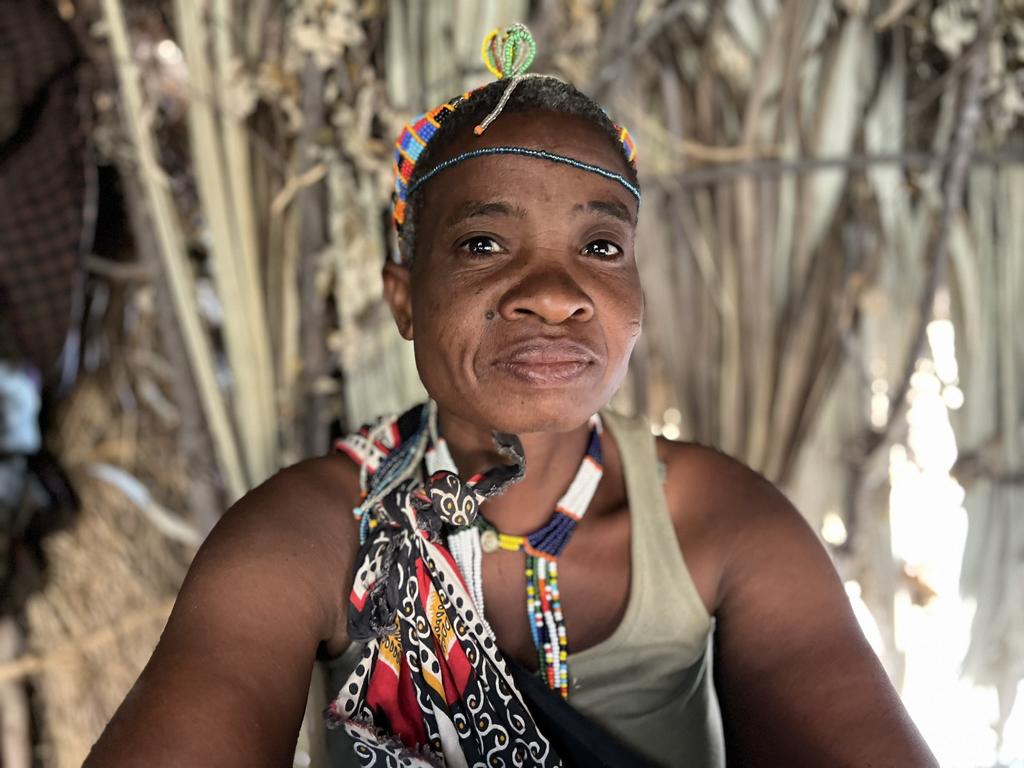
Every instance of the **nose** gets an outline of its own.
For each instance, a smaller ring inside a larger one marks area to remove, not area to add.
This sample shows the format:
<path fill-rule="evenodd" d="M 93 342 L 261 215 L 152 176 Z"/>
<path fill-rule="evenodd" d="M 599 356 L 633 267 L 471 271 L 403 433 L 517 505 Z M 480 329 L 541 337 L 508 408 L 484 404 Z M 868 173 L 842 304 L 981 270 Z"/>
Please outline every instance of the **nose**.
<path fill-rule="evenodd" d="M 500 315 L 507 320 L 517 320 L 535 317 L 547 324 L 557 325 L 570 320 L 585 322 L 594 316 L 594 306 L 590 297 L 561 265 L 550 265 L 532 271 L 514 284 L 502 297 L 499 307 Z"/>

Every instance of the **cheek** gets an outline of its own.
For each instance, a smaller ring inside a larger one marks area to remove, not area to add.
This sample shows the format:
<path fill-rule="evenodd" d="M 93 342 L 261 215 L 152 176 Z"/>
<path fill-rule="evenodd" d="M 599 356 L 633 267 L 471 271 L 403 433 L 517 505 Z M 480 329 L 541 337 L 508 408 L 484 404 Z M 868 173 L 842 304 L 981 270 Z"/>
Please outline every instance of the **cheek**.
<path fill-rule="evenodd" d="M 459 371 L 472 362 L 472 355 L 480 338 L 485 309 L 481 303 L 480 290 L 455 279 L 445 280 L 432 280 L 430 285 L 417 292 L 414 302 L 414 323 L 417 358 L 429 355 L 440 361 L 444 361 L 444 368 L 449 372 Z"/>
<path fill-rule="evenodd" d="M 609 285 L 611 289 L 609 299 L 610 305 L 614 307 L 614 321 L 610 323 L 609 332 L 614 335 L 615 343 L 631 350 L 641 332 L 644 312 L 644 299 L 638 276 L 634 275 Z"/>
<path fill-rule="evenodd" d="M 467 327 L 474 325 L 478 312 L 477 305 L 481 303 L 481 288 L 455 276 L 434 280 L 419 299 L 422 320 L 428 324 L 435 336 L 445 339 L 444 334 L 464 332 Z"/>
<path fill-rule="evenodd" d="M 614 307 L 604 324 L 609 353 L 608 366 L 605 379 L 608 390 L 605 394 L 610 397 L 611 393 L 620 386 L 628 368 L 631 355 L 642 330 L 644 300 L 638 280 L 623 280 L 609 296 L 609 306 Z"/>

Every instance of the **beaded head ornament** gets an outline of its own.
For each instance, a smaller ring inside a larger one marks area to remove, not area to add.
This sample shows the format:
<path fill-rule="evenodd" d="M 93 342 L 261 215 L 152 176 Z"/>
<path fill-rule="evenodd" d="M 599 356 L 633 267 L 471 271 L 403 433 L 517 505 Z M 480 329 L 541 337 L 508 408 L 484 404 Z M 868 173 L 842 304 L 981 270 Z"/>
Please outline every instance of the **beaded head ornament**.
<path fill-rule="evenodd" d="M 393 222 L 399 234 L 406 217 L 409 199 L 416 190 L 439 173 L 472 158 L 491 155 L 506 154 L 531 157 L 567 165 L 599 175 L 622 185 L 640 202 L 640 192 L 637 186 L 620 173 L 556 153 L 522 146 L 502 146 L 471 149 L 437 165 L 410 183 L 419 159 L 444 122 L 479 89 L 466 92 L 418 116 L 404 126 L 396 142 L 394 171 Z M 525 79 L 552 77 L 528 72 L 536 54 L 536 44 L 530 32 L 523 24 L 517 23 L 502 32 L 497 28 L 487 35 L 483 42 L 482 57 L 487 69 L 499 80 L 508 80 L 508 84 L 494 109 L 473 129 L 476 135 L 482 135 L 501 113 L 518 85 Z M 633 139 L 623 126 L 615 125 L 617 136 L 628 163 L 636 169 L 636 149 Z M 395 254 L 395 261 L 401 261 L 401 255 Z"/>

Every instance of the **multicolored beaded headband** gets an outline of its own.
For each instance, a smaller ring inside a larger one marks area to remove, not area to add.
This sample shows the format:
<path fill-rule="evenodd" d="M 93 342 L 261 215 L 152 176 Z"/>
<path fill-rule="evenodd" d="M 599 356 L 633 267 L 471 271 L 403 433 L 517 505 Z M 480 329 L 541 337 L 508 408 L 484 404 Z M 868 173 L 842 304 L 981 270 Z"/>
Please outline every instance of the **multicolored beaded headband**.
<path fill-rule="evenodd" d="M 394 173 L 396 179 L 393 200 L 393 219 L 396 230 L 400 231 L 405 219 L 408 199 L 421 185 L 442 171 L 467 160 L 485 155 L 508 154 L 533 157 L 567 165 L 600 175 L 623 185 L 640 202 L 640 189 L 621 174 L 563 155 L 525 147 L 508 146 L 481 148 L 464 152 L 436 166 L 410 186 L 409 182 L 420 157 L 445 120 L 474 93 L 475 88 L 417 117 L 405 125 L 396 142 Z M 503 32 L 496 28 L 483 40 L 482 57 L 488 70 L 499 80 L 509 79 L 509 83 L 495 108 L 473 131 L 480 136 L 501 113 L 518 84 L 528 78 L 553 76 L 526 73 L 536 54 L 536 43 L 526 26 L 516 23 Z M 636 148 L 632 138 L 624 127 L 616 125 L 623 152 L 632 167 L 636 167 Z"/>

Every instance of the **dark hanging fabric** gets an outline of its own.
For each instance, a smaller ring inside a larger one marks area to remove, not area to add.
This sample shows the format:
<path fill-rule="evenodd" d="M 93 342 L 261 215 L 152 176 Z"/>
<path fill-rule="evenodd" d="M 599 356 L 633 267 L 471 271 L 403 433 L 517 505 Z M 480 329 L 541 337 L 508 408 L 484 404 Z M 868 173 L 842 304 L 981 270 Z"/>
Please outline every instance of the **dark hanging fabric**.
<path fill-rule="evenodd" d="M 57 364 L 70 326 L 82 255 L 89 222 L 85 214 L 87 190 L 86 139 L 79 115 L 79 94 L 76 70 L 79 58 L 72 36 L 51 3 L 44 0 L 0 3 L 0 359 L 29 361 L 43 374 L 44 384 L 58 380 Z"/>
<path fill-rule="evenodd" d="M 657 768 L 657 764 L 625 745 L 602 727 L 575 709 L 555 691 L 550 688 L 537 676 L 511 660 L 507 660 L 516 684 L 537 726 L 549 741 L 567 768 Z"/>

